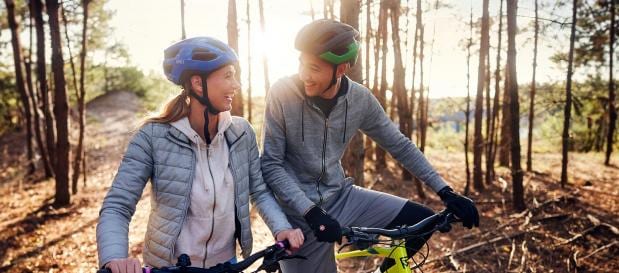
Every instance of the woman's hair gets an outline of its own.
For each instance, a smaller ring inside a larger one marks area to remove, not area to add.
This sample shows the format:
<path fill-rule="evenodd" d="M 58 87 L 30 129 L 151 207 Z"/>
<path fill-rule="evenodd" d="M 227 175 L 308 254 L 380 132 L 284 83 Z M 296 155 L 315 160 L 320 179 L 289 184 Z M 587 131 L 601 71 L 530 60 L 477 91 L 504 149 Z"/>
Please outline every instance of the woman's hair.
<path fill-rule="evenodd" d="M 188 86 L 185 86 L 180 94 L 168 101 L 165 105 L 163 109 L 158 115 L 149 117 L 143 121 L 143 125 L 149 123 L 170 123 L 179 120 L 188 115 L 190 111 L 190 107 L 188 95 Z"/>

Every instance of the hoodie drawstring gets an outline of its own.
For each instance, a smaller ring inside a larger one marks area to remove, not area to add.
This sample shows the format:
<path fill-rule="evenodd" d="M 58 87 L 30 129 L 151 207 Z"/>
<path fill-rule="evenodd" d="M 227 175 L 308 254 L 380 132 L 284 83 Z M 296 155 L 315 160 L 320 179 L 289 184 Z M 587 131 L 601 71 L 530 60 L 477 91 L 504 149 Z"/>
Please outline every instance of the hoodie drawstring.
<path fill-rule="evenodd" d="M 302 133 L 302 145 L 304 145 L 304 113 L 305 101 L 305 97 L 302 101 L 301 110 L 301 117 Z"/>
<path fill-rule="evenodd" d="M 346 97 L 345 102 L 345 115 L 344 126 L 344 130 L 343 134 L 342 143 L 345 143 L 346 137 L 347 125 L 347 121 L 348 105 L 348 101 Z"/>

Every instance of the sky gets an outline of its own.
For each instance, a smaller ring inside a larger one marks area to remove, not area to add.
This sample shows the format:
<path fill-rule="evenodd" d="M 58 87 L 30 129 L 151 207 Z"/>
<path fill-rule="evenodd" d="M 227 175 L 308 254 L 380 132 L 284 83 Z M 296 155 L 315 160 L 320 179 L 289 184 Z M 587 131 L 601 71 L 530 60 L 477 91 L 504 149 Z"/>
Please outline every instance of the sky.
<path fill-rule="evenodd" d="M 466 49 L 463 45 L 469 34 L 467 25 L 470 9 L 472 4 L 474 21 L 481 16 L 482 5 L 481 0 L 473 1 L 447 1 L 451 7 L 436 11 L 427 6 L 424 14 L 425 38 L 424 86 L 430 86 L 430 97 L 466 96 L 467 82 Z M 181 38 L 180 1 L 110 0 L 105 8 L 116 11 L 111 23 L 114 30 L 112 39 L 125 45 L 131 56 L 131 62 L 147 73 L 162 75 L 163 50 Z M 269 67 L 269 78 L 271 83 L 279 78 L 296 73 L 298 64 L 298 52 L 294 48 L 294 37 L 300 28 L 311 21 L 310 10 L 310 0 L 264 0 L 265 32 L 260 31 L 258 1 L 250 0 L 252 87 L 253 94 L 259 96 L 265 94 L 261 54 L 266 54 Z M 227 42 L 227 22 L 228 0 L 185 0 L 185 12 L 187 37 L 211 36 Z M 548 60 L 558 50 L 567 51 L 567 43 L 556 38 L 549 36 L 540 38 L 539 47 L 537 80 L 542 82 L 564 80 L 564 71 Z M 517 53 L 518 80 L 520 84 L 530 82 L 532 72 L 533 48 L 532 31 L 526 31 L 516 37 Z M 241 64 L 243 90 L 247 89 L 248 54 L 246 8 L 247 0 L 236 0 L 239 29 L 239 56 Z M 518 27 L 522 29 L 530 26 L 533 14 L 533 0 L 519 2 Z M 471 79 L 471 94 L 475 94 L 476 86 L 478 55 L 471 57 L 470 67 Z M 316 19 L 322 18 L 322 0 L 311 0 L 315 11 Z M 499 1 L 490 1 L 490 15 L 498 15 Z M 490 36 L 492 46 L 496 46 L 497 40 L 496 23 Z M 361 12 L 360 24 L 362 32 L 365 25 L 365 13 Z M 495 51 L 491 50 L 491 68 L 495 67 Z M 411 72 L 407 71 L 406 85 L 410 88 Z M 414 14 L 410 14 L 410 28 L 414 28 Z M 413 67 L 409 56 L 405 61 L 406 66 Z M 505 31 L 503 37 L 503 49 L 507 48 Z M 569 34 L 569 27 L 560 31 Z M 551 16 L 542 11 L 539 16 Z M 477 51 L 479 46 L 475 45 L 471 51 Z M 389 61 L 389 72 L 394 61 Z M 337 17 L 340 7 L 335 7 Z M 506 18 L 504 17 L 504 28 L 506 28 Z M 505 55 L 501 61 L 505 65 Z"/>

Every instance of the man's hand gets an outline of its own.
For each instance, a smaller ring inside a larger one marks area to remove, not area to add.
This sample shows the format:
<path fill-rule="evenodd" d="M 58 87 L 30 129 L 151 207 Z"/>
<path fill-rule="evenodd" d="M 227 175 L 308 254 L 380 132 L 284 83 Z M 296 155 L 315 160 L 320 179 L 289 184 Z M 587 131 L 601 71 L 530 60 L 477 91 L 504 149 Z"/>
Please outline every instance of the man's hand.
<path fill-rule="evenodd" d="M 125 258 L 123 259 L 114 259 L 109 262 L 105 264 L 105 269 L 106 268 L 110 269 L 112 273 L 142 273 L 142 270 L 141 265 L 139 260 L 135 258 Z"/>
<path fill-rule="evenodd" d="M 281 231 L 276 234 L 276 239 L 277 241 L 281 241 L 288 240 L 290 247 L 287 251 L 288 254 L 291 254 L 297 251 L 302 245 L 305 239 L 303 233 L 300 229 L 287 229 Z"/>
<path fill-rule="evenodd" d="M 319 242 L 341 242 L 341 228 L 339 223 L 329 215 L 321 208 L 317 206 L 313 206 L 304 216 L 305 220 L 309 225 L 313 232 Z"/>
<path fill-rule="evenodd" d="M 442 189 L 437 193 L 448 209 L 454 212 L 455 215 L 463 221 L 463 226 L 464 226 L 470 229 L 474 226 L 479 228 L 479 214 L 477 209 L 473 201 L 466 197 L 454 192 L 451 188 L 447 186 Z"/>

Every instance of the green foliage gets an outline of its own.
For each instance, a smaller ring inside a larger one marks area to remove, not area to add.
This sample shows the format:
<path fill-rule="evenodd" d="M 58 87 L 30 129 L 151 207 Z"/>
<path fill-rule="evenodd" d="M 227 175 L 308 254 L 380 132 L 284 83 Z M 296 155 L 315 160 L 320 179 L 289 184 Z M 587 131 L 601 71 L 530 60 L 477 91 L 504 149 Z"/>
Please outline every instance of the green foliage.
<path fill-rule="evenodd" d="M 3 135 L 6 131 L 16 127 L 17 125 L 17 119 L 20 111 L 18 101 L 18 95 L 16 91 L 15 84 L 15 79 L 12 71 L 7 70 L 5 66 L 0 64 L 0 135 Z"/>

